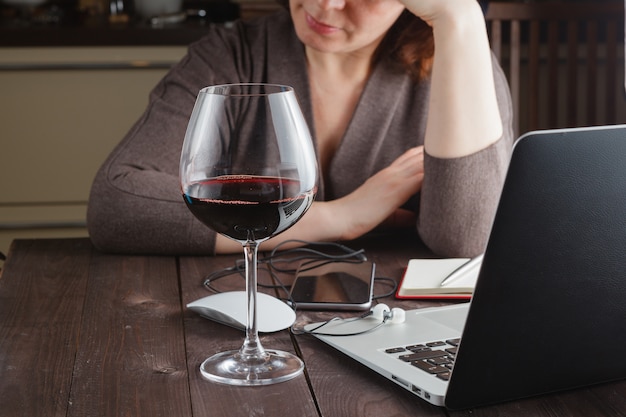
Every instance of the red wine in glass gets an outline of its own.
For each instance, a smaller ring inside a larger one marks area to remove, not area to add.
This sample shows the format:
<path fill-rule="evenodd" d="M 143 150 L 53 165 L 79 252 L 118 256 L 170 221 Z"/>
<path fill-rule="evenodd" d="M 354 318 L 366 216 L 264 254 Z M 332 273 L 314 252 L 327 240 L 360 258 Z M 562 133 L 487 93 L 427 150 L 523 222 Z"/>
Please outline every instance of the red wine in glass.
<path fill-rule="evenodd" d="M 243 242 L 249 240 L 262 241 L 284 231 L 298 221 L 311 203 L 313 196 L 313 191 L 304 193 L 300 192 L 300 184 L 298 180 L 276 177 L 246 176 L 223 176 L 191 184 L 183 196 L 188 208 L 199 220 L 212 229 L 235 240 Z"/>

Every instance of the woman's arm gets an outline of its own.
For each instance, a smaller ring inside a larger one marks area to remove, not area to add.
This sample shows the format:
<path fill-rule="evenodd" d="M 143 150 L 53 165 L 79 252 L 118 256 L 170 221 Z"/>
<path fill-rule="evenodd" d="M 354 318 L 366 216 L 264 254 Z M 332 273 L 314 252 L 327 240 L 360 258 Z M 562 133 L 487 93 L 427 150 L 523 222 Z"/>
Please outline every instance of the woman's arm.
<path fill-rule="evenodd" d="M 482 10 L 476 0 L 402 0 L 408 9 L 432 25 L 435 45 L 431 81 L 431 92 L 425 139 L 425 177 L 422 190 L 418 229 L 421 237 L 432 250 L 443 256 L 474 256 L 484 251 L 506 171 L 514 138 L 511 126 L 511 103 L 506 79 L 500 68 L 492 59 Z"/>
<path fill-rule="evenodd" d="M 145 253 L 157 254 L 164 253 L 197 254 L 213 252 L 214 234 L 193 217 L 183 202 L 178 174 L 180 151 L 186 127 L 195 98 L 194 93 L 166 80 L 160 83 L 151 94 L 150 104 L 144 114 L 109 156 L 96 175 L 91 188 L 87 217 L 87 224 L 91 239 L 97 248 L 106 252 Z"/>
<path fill-rule="evenodd" d="M 186 129 L 198 92 L 201 88 L 238 74 L 231 62 L 222 58 L 218 63 L 209 60 L 221 51 L 229 48 L 224 46 L 223 36 L 214 33 L 202 41 L 191 45 L 187 54 L 151 91 L 148 105 L 144 113 L 110 155 L 98 171 L 92 185 L 87 214 L 87 224 L 91 240 L 98 249 L 108 252 L 167 254 L 214 254 L 215 234 L 197 220 L 186 207 L 183 201 L 178 172 L 182 145 Z"/>
<path fill-rule="evenodd" d="M 484 149 L 501 138 L 503 131 L 496 95 L 490 50 L 483 13 L 477 0 L 402 0 L 408 9 L 432 26 L 435 44 L 432 71 L 429 111 L 424 144 L 426 153 L 436 158 L 456 158 L 469 155 Z"/>
<path fill-rule="evenodd" d="M 353 192 L 341 198 L 330 201 L 316 201 L 299 222 L 286 231 L 262 244 L 261 248 L 267 250 L 286 240 L 295 239 L 310 241 L 342 241 L 354 239 L 372 230 L 387 220 L 394 227 L 414 227 L 415 215 L 398 208 L 419 191 L 424 174 L 423 163 L 423 146 L 410 149 L 400 156 L 389 166 L 371 177 L 362 185 Z M 225 237 L 218 235 L 216 239 L 216 253 L 241 252 L 241 245 Z"/>

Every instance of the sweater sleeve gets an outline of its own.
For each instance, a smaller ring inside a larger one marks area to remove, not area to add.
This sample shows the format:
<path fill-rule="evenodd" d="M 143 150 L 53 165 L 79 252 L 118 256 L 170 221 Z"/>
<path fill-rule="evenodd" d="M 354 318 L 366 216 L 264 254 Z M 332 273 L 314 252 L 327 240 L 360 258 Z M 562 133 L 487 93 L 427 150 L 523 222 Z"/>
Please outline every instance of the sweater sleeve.
<path fill-rule="evenodd" d="M 150 94 L 148 108 L 106 160 L 97 173 L 91 189 L 87 215 L 87 224 L 90 237 L 95 247 L 103 251 L 110 252 L 156 254 L 214 254 L 215 233 L 196 219 L 184 205 L 179 178 L 179 160 L 187 125 L 199 90 L 208 85 L 234 81 L 242 72 L 242 48 L 237 45 L 238 40 L 237 28 L 230 31 L 213 31 L 202 40 L 191 45 L 186 56 L 160 81 Z"/>
<path fill-rule="evenodd" d="M 441 256 L 460 257 L 476 256 L 485 250 L 509 161 L 514 139 L 512 125 L 512 106 L 507 81 L 501 68 L 494 62 L 494 76 L 500 113 L 503 125 L 503 135 L 496 143 L 474 154 L 462 158 L 444 159 L 436 158 L 426 154 L 425 159 L 425 175 L 421 193 L 419 214 L 417 227 L 421 238 L 430 249 Z"/>
<path fill-rule="evenodd" d="M 87 224 L 91 240 L 99 250 L 110 252 L 162 254 L 174 251 L 180 253 L 209 253 L 213 251 L 214 237 L 207 227 L 195 220 L 183 203 L 178 176 L 179 155 L 189 116 L 197 93 L 174 81 L 178 70 L 174 70 L 154 88 L 150 96 L 149 104 L 144 114 L 109 156 L 96 175 L 91 190 L 87 215 Z"/>

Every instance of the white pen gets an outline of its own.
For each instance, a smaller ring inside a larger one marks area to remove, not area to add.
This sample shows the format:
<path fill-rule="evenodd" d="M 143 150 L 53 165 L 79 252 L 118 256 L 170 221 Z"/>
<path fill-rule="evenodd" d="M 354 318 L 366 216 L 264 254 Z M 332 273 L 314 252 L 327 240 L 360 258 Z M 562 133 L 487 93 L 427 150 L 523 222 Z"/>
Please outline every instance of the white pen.
<path fill-rule="evenodd" d="M 459 278 L 465 276 L 465 275 L 481 265 L 483 257 L 483 254 L 475 257 L 463 264 L 453 271 L 441 282 L 440 286 L 444 286 L 450 284 Z"/>

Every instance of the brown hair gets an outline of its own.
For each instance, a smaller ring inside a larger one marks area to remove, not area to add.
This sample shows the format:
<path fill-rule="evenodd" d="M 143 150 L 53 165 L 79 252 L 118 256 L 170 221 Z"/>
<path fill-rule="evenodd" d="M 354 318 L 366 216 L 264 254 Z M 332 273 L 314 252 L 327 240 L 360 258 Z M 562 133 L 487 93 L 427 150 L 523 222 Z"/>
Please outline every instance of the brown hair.
<path fill-rule="evenodd" d="M 405 10 L 391 28 L 379 46 L 376 55 L 376 59 L 389 59 L 400 64 L 405 71 L 416 81 L 426 78 L 430 73 L 434 52 L 434 42 L 432 29 L 425 21 Z"/>
<path fill-rule="evenodd" d="M 376 51 L 375 59 L 387 60 L 398 63 L 404 71 L 408 73 L 414 81 L 418 81 L 428 76 L 430 73 L 434 51 L 434 43 L 432 29 L 428 24 L 408 11 L 405 10 L 390 29 Z M 289 10 L 289 0 L 276 0 L 278 4 Z"/>

